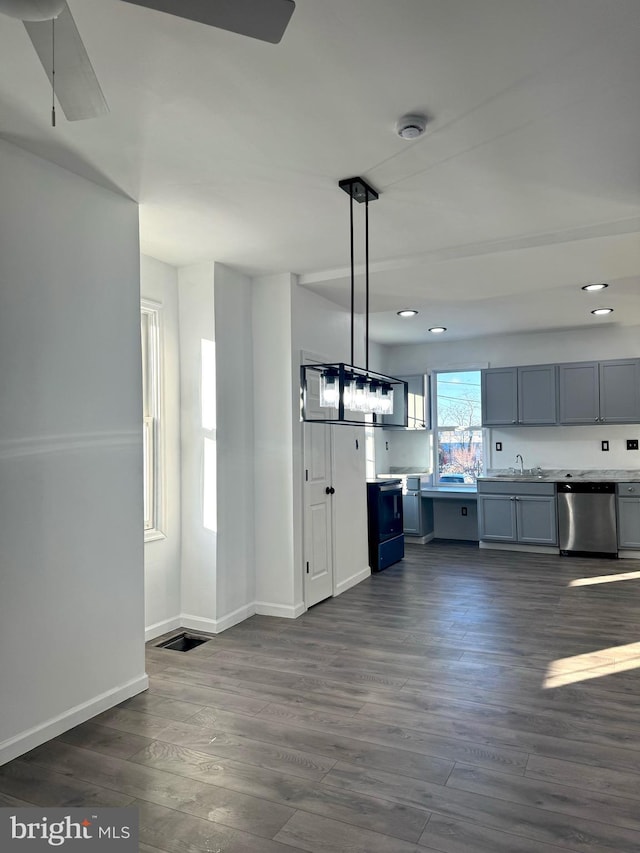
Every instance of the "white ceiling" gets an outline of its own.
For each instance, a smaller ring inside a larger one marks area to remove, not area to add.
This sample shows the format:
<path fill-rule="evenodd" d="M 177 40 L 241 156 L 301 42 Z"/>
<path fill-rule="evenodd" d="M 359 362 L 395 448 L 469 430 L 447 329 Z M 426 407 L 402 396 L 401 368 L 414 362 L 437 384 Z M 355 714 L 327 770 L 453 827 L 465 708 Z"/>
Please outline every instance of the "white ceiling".
<path fill-rule="evenodd" d="M 429 325 L 447 326 L 446 340 L 507 332 L 621 323 L 640 325 L 640 2 L 628 0 L 300 0 L 281 44 L 271 45 L 113 0 L 68 0 L 112 111 L 104 118 L 49 127 L 49 85 L 21 23 L 0 17 L 0 136 L 140 201 L 142 251 L 176 266 L 214 258 L 251 274 L 292 270 L 306 287 L 348 306 L 348 198 L 337 188 L 338 179 L 361 174 L 382 193 L 371 209 L 371 337 L 386 343 L 427 341 Z M 392 132 L 397 117 L 408 111 L 425 111 L 432 119 L 423 138 L 407 144 Z M 603 294 L 583 294 L 580 284 L 609 281 Z M 609 318 L 594 318 L 589 309 L 605 304 L 616 309 Z M 394 312 L 404 307 L 418 308 L 418 318 L 401 321 Z"/>

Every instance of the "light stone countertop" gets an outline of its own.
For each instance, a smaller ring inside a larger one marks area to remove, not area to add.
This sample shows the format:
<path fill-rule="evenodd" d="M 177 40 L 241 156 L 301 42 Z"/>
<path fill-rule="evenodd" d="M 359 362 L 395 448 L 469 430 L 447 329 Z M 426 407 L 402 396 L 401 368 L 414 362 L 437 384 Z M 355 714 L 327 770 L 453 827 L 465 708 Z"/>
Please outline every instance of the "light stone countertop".
<path fill-rule="evenodd" d="M 541 474 L 535 469 L 526 469 L 524 474 L 504 469 L 495 469 L 489 471 L 486 475 L 479 477 L 477 481 L 500 482 L 565 482 L 573 480 L 587 482 L 640 482 L 640 469 L 600 469 L 596 470 L 580 469 L 542 469 Z"/>

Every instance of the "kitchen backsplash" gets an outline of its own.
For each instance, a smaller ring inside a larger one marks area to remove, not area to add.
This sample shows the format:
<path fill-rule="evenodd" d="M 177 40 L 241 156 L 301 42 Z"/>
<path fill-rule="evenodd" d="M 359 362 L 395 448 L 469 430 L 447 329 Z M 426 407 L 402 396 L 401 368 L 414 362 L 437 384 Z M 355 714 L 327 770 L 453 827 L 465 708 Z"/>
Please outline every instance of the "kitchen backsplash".
<path fill-rule="evenodd" d="M 514 458 L 518 453 L 523 456 L 525 467 L 581 469 L 640 469 L 640 450 L 626 450 L 626 439 L 640 439 L 640 424 L 623 425 L 535 427 L 507 429 L 486 429 L 486 469 L 500 469 L 518 466 Z M 403 468 L 418 471 L 432 471 L 431 452 L 432 433 L 428 431 L 398 431 L 376 430 L 376 472 L 387 473 L 392 469 Z M 609 452 L 601 451 L 602 440 L 609 441 Z M 502 452 L 495 451 L 496 442 L 502 442 Z"/>
<path fill-rule="evenodd" d="M 487 456 L 488 468 L 507 468 L 518 465 L 515 460 L 516 453 L 522 454 L 525 468 L 536 467 L 559 469 L 640 469 L 640 450 L 626 450 L 626 439 L 640 439 L 640 424 L 572 427 L 567 426 L 508 429 L 504 430 L 494 429 L 486 431 L 487 440 L 491 441 Z M 601 444 L 604 439 L 609 442 L 609 452 L 602 451 Z M 495 451 L 495 442 L 502 442 L 502 452 Z"/>
<path fill-rule="evenodd" d="M 387 473 L 392 468 L 406 468 L 416 471 L 432 471 L 431 448 L 432 435 L 430 431 L 418 430 L 376 430 L 376 472 Z"/>

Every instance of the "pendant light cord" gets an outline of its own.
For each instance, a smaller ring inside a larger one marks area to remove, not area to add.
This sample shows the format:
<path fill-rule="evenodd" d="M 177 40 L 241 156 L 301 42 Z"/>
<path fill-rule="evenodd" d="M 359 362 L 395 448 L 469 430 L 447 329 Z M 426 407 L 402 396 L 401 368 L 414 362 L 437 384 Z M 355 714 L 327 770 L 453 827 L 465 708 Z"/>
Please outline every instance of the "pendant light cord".
<path fill-rule="evenodd" d="M 52 84 L 52 106 L 51 115 L 52 127 L 56 127 L 55 98 L 55 18 L 52 18 L 52 76 L 51 80 Z"/>
<path fill-rule="evenodd" d="M 368 209 L 369 199 L 367 190 L 367 195 L 365 203 L 365 318 L 365 369 L 369 371 L 369 220 Z"/>
<path fill-rule="evenodd" d="M 353 206 L 354 202 L 352 192 L 350 195 L 350 265 L 351 305 L 351 365 L 355 364 L 354 355 L 354 340 L 355 326 L 354 322 L 355 306 L 355 282 L 354 259 L 354 235 L 353 212 Z"/>

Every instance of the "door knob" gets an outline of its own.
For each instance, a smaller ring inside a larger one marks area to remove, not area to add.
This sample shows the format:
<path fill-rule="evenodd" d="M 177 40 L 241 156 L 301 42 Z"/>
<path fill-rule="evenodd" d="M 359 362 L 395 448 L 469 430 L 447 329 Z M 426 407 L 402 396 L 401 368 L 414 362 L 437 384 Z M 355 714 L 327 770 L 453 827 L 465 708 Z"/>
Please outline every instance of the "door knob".
<path fill-rule="evenodd" d="M 335 489 L 332 487 L 327 486 L 325 489 L 325 493 L 329 495 L 333 495 L 335 493 Z"/>

